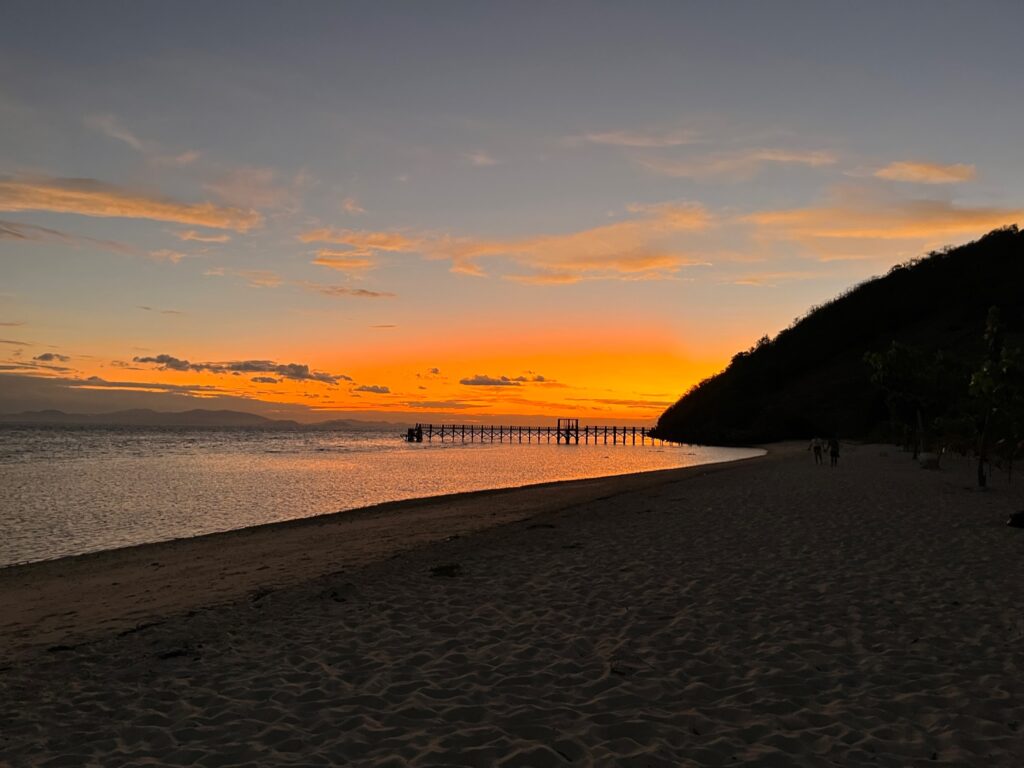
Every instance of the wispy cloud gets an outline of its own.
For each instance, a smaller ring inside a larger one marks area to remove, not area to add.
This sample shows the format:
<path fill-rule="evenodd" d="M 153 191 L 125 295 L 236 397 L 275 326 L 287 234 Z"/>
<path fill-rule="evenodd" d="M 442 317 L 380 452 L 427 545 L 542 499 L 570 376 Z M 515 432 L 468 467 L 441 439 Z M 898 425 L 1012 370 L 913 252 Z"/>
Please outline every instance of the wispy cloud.
<path fill-rule="evenodd" d="M 361 256 L 370 255 L 377 251 L 390 252 L 413 252 L 421 250 L 427 245 L 428 240 L 422 237 L 410 236 L 400 232 L 369 231 L 344 228 L 320 228 L 300 234 L 297 239 L 305 243 L 317 242 L 341 244 L 348 247 L 347 254 L 351 256 Z"/>
<path fill-rule="evenodd" d="M 188 150 L 176 153 L 170 153 L 166 151 L 156 142 L 143 139 L 122 124 L 114 115 L 108 114 L 87 115 L 84 122 L 87 126 L 111 138 L 126 144 L 156 164 L 183 166 L 192 164 L 201 156 L 197 150 Z"/>
<path fill-rule="evenodd" d="M 0 211 L 47 211 L 97 217 L 110 217 L 144 219 L 244 232 L 261 225 L 264 219 L 257 211 L 239 208 L 219 206 L 212 203 L 186 203 L 167 198 L 156 197 L 86 178 L 13 177 L 0 177 Z"/>
<path fill-rule="evenodd" d="M 415 409 L 438 410 L 440 411 L 451 410 L 462 410 L 481 407 L 483 404 L 454 400 L 415 400 L 402 403 L 405 407 Z"/>
<path fill-rule="evenodd" d="M 372 290 L 341 285 L 319 283 L 308 281 L 294 281 L 286 280 L 274 271 L 268 270 L 230 270 L 224 267 L 217 267 L 206 270 L 203 274 L 207 276 L 216 277 L 234 276 L 244 279 L 249 287 L 272 289 L 287 286 L 301 289 L 310 292 L 332 297 L 377 298 L 391 298 L 396 295 L 392 292 Z"/>
<path fill-rule="evenodd" d="M 0 327 L 20 327 L 26 324 L 22 321 L 7 321 L 3 322 L 0 322 Z"/>
<path fill-rule="evenodd" d="M 291 380 L 302 381 L 310 380 L 330 384 L 335 384 L 342 380 L 351 381 L 351 377 L 341 374 L 334 374 L 311 370 L 308 365 L 293 363 L 282 364 L 267 360 L 253 360 L 218 362 L 193 362 L 165 354 L 153 356 L 133 357 L 133 362 L 155 365 L 163 370 L 209 372 L 217 374 L 234 373 L 254 373 L 271 374 Z"/>
<path fill-rule="evenodd" d="M 231 240 L 231 236 L 225 233 L 204 233 L 191 229 L 190 230 L 178 231 L 173 233 L 177 238 L 183 241 L 191 241 L 205 243 L 224 243 Z"/>
<path fill-rule="evenodd" d="M 289 181 L 285 182 L 278 181 L 278 173 L 274 169 L 259 167 L 242 167 L 223 172 L 214 180 L 204 185 L 204 189 L 229 204 L 249 208 L 265 209 L 278 208 L 294 208 L 297 204 L 298 192 L 305 182 L 305 174 L 299 174 Z"/>
<path fill-rule="evenodd" d="M 94 247 L 113 252 L 135 255 L 139 250 L 125 244 L 110 240 L 97 239 L 78 235 L 74 235 L 55 229 L 9 221 L 0 220 L 0 239 L 7 239 L 44 242 L 57 242 L 73 247 Z"/>
<path fill-rule="evenodd" d="M 250 287 L 261 288 L 275 288 L 283 284 L 283 279 L 276 273 L 270 270 L 236 270 L 234 274 L 245 279 Z"/>
<path fill-rule="evenodd" d="M 24 372 L 29 371 L 55 373 L 65 373 L 73 371 L 73 368 L 42 361 L 22 362 L 14 360 L 7 360 L 0 364 L 0 371 L 11 371 Z"/>
<path fill-rule="evenodd" d="M 308 291 L 314 292 L 333 297 L 343 297 L 366 298 L 374 299 L 381 298 L 393 298 L 396 294 L 385 291 L 376 291 L 360 288 L 354 288 L 347 286 L 312 283 L 308 282 L 296 283 Z"/>
<path fill-rule="evenodd" d="M 969 236 L 1024 219 L 1024 209 L 989 206 L 966 206 L 940 199 L 913 199 L 874 195 L 868 190 L 847 188 L 835 190 L 827 204 L 803 208 L 759 212 L 746 216 L 745 220 L 756 225 L 762 234 L 793 238 L 847 238 L 902 239 L 935 238 Z"/>
<path fill-rule="evenodd" d="M 745 274 L 728 281 L 735 285 L 758 287 L 774 287 L 781 283 L 811 279 L 821 277 L 819 273 L 806 270 L 797 270 L 795 271 L 781 271 L 754 273 Z"/>
<path fill-rule="evenodd" d="M 168 315 L 182 315 L 186 313 L 178 310 L 168 309 L 156 309 L 152 307 L 144 305 L 137 305 L 137 308 L 145 311 Z"/>
<path fill-rule="evenodd" d="M 349 196 L 342 201 L 341 206 L 343 211 L 350 214 L 355 215 L 365 214 L 366 210 L 360 202 L 356 198 Z"/>
<path fill-rule="evenodd" d="M 85 379 L 75 380 L 68 380 L 68 386 L 72 388 L 91 389 L 112 389 L 125 390 L 156 391 L 177 394 L 194 394 L 224 392 L 222 388 L 211 385 L 184 385 L 150 382 L 112 381 L 106 380 L 98 376 L 92 376 Z"/>
<path fill-rule="evenodd" d="M 497 165 L 501 162 L 486 151 L 479 150 L 464 153 L 464 157 L 473 167 L 488 167 Z"/>
<path fill-rule="evenodd" d="M 360 273 L 377 267 L 374 259 L 363 256 L 354 255 L 354 251 L 346 250 L 319 249 L 316 253 L 316 258 L 311 262 L 316 265 L 323 266 L 347 273 Z"/>
<path fill-rule="evenodd" d="M 151 260 L 156 261 L 163 261 L 176 264 L 187 258 L 195 257 L 197 254 L 189 254 L 169 249 L 157 249 L 159 250 L 150 251 L 148 255 Z"/>
<path fill-rule="evenodd" d="M 872 174 L 876 177 L 889 180 L 930 184 L 949 184 L 973 180 L 976 176 L 976 167 L 971 164 L 951 164 L 947 165 L 923 162 L 907 161 L 897 161 L 877 170 Z"/>
<path fill-rule="evenodd" d="M 577 135 L 566 137 L 566 142 L 570 144 L 590 144 L 634 148 L 665 148 L 681 146 L 695 143 L 699 141 L 699 136 L 695 131 L 683 129 L 673 129 L 658 131 L 623 131 L 589 132 Z"/>
<path fill-rule="evenodd" d="M 683 267 L 705 262 L 681 252 L 675 240 L 681 235 L 705 230 L 712 225 L 712 216 L 704 207 L 694 203 L 667 202 L 658 204 L 630 206 L 630 219 L 572 233 L 497 240 L 432 233 L 415 233 L 323 228 L 299 235 L 303 242 L 327 242 L 348 246 L 347 257 L 371 257 L 376 251 L 418 253 L 429 259 L 450 259 L 452 272 L 482 276 L 481 260 L 504 256 L 531 271 L 527 275 L 516 275 L 512 279 L 554 283 L 570 283 L 585 279 L 635 279 L 639 277 L 656 278 L 670 276 Z"/>
<path fill-rule="evenodd" d="M 833 165 L 839 161 L 834 153 L 824 150 L 792 150 L 772 148 L 761 148 L 713 153 L 686 160 L 673 160 L 661 158 L 644 158 L 637 161 L 640 165 L 648 170 L 661 175 L 699 179 L 722 178 L 739 181 L 751 178 L 767 165 L 795 165 L 815 168 Z"/>
<path fill-rule="evenodd" d="M 380 385 L 362 385 L 353 388 L 353 391 L 358 392 L 364 392 L 378 394 L 389 394 L 390 390 L 389 387 Z"/>
<path fill-rule="evenodd" d="M 962 205 L 945 199 L 913 198 L 870 187 L 849 186 L 833 189 L 824 203 L 801 208 L 756 212 L 740 218 L 740 223 L 752 224 L 754 237 L 759 240 L 790 241 L 807 249 L 821 261 L 858 260 L 890 260 L 907 257 L 955 241 L 978 236 L 998 227 L 1024 222 L 1024 208 Z"/>
<path fill-rule="evenodd" d="M 4 344 L 9 345 L 26 347 L 33 346 L 33 345 L 29 343 L 16 340 L 4 339 L 0 339 L 0 344 Z"/>

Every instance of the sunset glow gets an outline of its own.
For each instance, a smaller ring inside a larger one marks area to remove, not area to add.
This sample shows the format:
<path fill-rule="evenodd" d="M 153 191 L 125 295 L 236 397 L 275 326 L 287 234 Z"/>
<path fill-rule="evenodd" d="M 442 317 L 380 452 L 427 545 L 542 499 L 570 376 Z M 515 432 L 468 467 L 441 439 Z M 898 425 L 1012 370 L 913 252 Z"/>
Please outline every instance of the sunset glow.
<path fill-rule="evenodd" d="M 928 251 L 1024 220 L 1016 68 L 937 50 L 931 41 L 952 36 L 985 41 L 990 57 L 1014 49 L 995 6 L 939 15 L 926 4 L 901 5 L 884 26 L 866 22 L 854 7 L 801 6 L 800 20 L 759 5 L 533 7 L 467 4 L 347 5 L 10 4 L 0 40 L 0 411 L 228 408 L 307 421 L 331 418 L 544 422 L 558 416 L 647 425 L 693 384 L 725 367 L 732 355 L 850 286 Z M 825 58 L 806 52 L 813 28 L 846 29 Z M 1003 115 L 980 136 L 965 127 L 978 113 Z"/>

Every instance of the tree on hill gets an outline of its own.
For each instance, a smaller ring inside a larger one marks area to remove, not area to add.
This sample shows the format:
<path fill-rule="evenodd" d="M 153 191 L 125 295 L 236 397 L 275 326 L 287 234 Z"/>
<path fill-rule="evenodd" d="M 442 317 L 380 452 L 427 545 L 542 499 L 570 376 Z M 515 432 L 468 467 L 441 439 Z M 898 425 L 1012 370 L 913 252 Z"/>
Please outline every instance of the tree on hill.
<path fill-rule="evenodd" d="M 980 404 L 981 424 L 978 446 L 978 485 L 984 487 L 987 483 L 986 466 L 993 443 L 1000 449 L 1012 472 L 1012 463 L 1021 446 L 1021 432 L 1024 427 L 1024 354 L 1019 347 L 1007 345 L 998 307 L 993 306 L 988 313 L 985 336 L 987 354 L 982 364 L 971 378 L 970 391 Z"/>
<path fill-rule="evenodd" d="M 859 284 L 825 305 L 817 307 L 772 338 L 764 337 L 755 346 L 734 356 L 726 370 L 697 384 L 663 413 L 654 432 L 659 436 L 685 442 L 712 444 L 747 444 L 835 433 L 852 438 L 899 438 L 891 432 L 902 420 L 922 437 L 950 445 L 968 440 L 969 424 L 976 420 L 982 389 L 972 399 L 968 386 L 972 373 L 982 368 L 987 357 L 985 333 L 989 307 L 998 306 L 1005 339 L 1019 339 L 1024 321 L 1024 235 L 1013 226 L 994 231 L 972 243 L 936 252 L 891 269 L 887 275 Z M 891 351 L 895 347 L 927 363 L 902 384 L 917 389 L 921 408 L 921 425 L 907 416 L 909 389 L 894 400 L 895 383 L 867 362 Z"/>

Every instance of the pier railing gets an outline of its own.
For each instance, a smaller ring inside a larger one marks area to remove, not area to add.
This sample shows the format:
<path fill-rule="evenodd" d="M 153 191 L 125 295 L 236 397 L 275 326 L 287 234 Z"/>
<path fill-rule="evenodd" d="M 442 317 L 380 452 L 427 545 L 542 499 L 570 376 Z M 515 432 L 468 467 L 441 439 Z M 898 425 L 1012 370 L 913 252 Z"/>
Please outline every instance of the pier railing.
<path fill-rule="evenodd" d="M 525 444 L 538 443 L 579 444 L 603 444 L 642 445 L 666 444 L 664 440 L 651 436 L 649 428 L 611 425 L 589 426 L 580 427 L 578 423 L 566 425 L 562 419 L 558 426 L 479 425 L 475 424 L 419 424 L 408 429 L 406 437 L 407 442 L 431 442 L 436 439 L 442 442 L 491 442 Z"/>

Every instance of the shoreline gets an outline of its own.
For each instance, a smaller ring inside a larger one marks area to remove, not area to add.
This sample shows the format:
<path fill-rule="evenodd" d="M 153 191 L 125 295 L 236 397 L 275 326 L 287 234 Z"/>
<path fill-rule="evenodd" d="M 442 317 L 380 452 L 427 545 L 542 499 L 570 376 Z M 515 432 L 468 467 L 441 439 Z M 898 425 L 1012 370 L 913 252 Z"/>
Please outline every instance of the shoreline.
<path fill-rule="evenodd" d="M 885 445 L 846 445 L 838 469 L 815 465 L 803 443 L 775 445 L 761 458 L 671 471 L 674 477 L 587 481 L 584 494 L 566 484 L 488 494 L 363 518 L 351 546 L 371 561 L 300 579 L 293 577 L 346 539 L 309 523 L 284 535 L 237 537 L 238 546 L 180 547 L 186 569 L 154 591 L 169 569 L 124 568 L 142 582 L 113 586 L 110 571 L 50 579 L 56 603 L 46 607 L 44 630 L 68 633 L 95 621 L 88 640 L 31 647 L 0 662 L 0 764 L 166 766 L 359 765 L 394 768 L 435 765 L 635 766 L 770 765 L 978 765 L 1019 768 L 1024 749 L 1024 584 L 1018 575 L 1024 533 L 1005 525 L 1007 511 L 1019 508 L 1020 490 L 1003 484 L 978 492 L 965 461 L 930 472 Z M 115 590 L 121 607 L 172 605 L 182 590 L 207 606 L 125 624 L 84 612 L 82 589 Z M 237 568 L 233 552 L 259 553 L 258 541 L 283 545 L 269 550 L 290 581 L 227 600 L 203 590 L 225 578 L 240 583 L 271 575 Z M 480 522 L 482 507 L 488 514 L 479 528 L 438 538 L 437 530 Z"/>
<path fill-rule="evenodd" d="M 230 602 L 261 591 L 281 589 L 338 572 L 358 569 L 407 551 L 598 500 L 770 458 L 792 446 L 784 443 L 758 447 L 764 455 L 676 468 L 405 499 L 307 517 L 205 534 L 0 567 L 0 660 L 45 646 L 69 646 L 133 628 L 154 620 Z M 481 514 L 480 504 L 490 502 L 490 507 Z M 77 585 L 68 595 L 67 583 Z M 327 543 L 335 535 L 344 539 Z"/>

